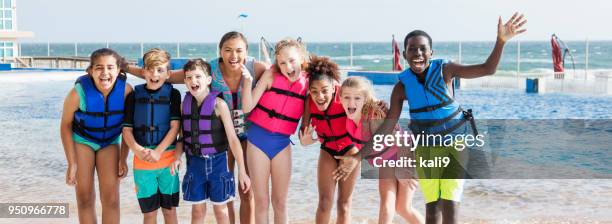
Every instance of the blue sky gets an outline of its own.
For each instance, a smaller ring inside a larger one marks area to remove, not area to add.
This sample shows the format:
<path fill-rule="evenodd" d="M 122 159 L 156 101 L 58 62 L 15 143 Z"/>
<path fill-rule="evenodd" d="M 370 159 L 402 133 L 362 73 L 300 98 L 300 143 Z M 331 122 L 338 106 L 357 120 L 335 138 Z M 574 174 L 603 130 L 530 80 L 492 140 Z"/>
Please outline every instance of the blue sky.
<path fill-rule="evenodd" d="M 612 19 L 612 1 L 598 0 L 564 1 L 540 0 L 431 0 L 427 1 L 399 0 L 304 0 L 300 1 L 288 0 L 172 0 L 17 0 L 18 29 L 35 32 L 35 38 L 24 41 L 80 42 L 176 42 L 217 42 L 224 33 L 231 30 L 242 30 L 253 43 L 262 36 L 274 41 L 284 37 L 302 37 L 306 40 L 315 42 L 366 41 L 388 41 L 394 33 L 399 40 L 408 32 L 414 29 L 422 29 L 428 32 L 435 41 L 474 40 L 495 40 L 497 17 L 501 15 L 506 21 L 514 11 L 521 11 L 528 17 L 527 32 L 520 36 L 520 40 L 547 40 L 553 31 L 566 40 L 612 40 L 612 30 L 608 24 Z M 250 16 L 244 20 L 238 19 L 240 12 Z"/>

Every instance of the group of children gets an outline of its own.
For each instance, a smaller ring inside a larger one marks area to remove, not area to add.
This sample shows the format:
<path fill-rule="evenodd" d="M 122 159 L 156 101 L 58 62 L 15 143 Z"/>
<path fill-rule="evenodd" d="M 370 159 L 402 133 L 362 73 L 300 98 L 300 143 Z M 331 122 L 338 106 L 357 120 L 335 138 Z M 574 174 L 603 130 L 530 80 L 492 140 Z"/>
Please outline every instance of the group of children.
<path fill-rule="evenodd" d="M 401 73 L 392 93 L 390 107 L 384 102 L 375 98 L 372 84 L 365 78 L 351 77 L 341 81 L 338 65 L 326 57 L 310 56 L 300 41 L 289 39 L 279 41 L 275 48 L 275 64 L 270 66 L 247 56 L 247 39 L 237 31 L 224 34 L 219 44 L 220 57 L 208 62 L 201 59 L 189 60 L 181 70 L 169 70 L 170 54 L 160 49 L 151 49 L 143 55 L 144 68 L 128 66 L 114 50 L 105 48 L 94 51 L 86 74 L 78 78 L 65 100 L 61 124 L 61 135 L 68 164 L 66 184 L 75 185 L 80 223 L 96 223 L 94 171 L 98 173 L 103 222 L 119 223 L 119 180 L 127 175 L 127 158 L 130 150 L 134 153 L 133 172 L 138 202 L 144 216 L 144 223 L 156 223 L 158 210 L 161 206 L 165 223 L 177 223 L 176 209 L 181 191 L 185 202 L 192 204 L 192 223 L 203 223 L 206 202 L 212 204 L 217 223 L 235 223 L 232 201 L 235 196 L 234 161 L 238 166 L 241 223 L 268 223 L 269 203 L 273 207 L 275 223 L 288 223 L 286 204 L 291 176 L 291 137 L 300 125 L 299 138 L 302 145 L 309 145 L 318 140 L 320 144 L 317 178 L 319 196 L 316 223 L 329 223 L 337 185 L 337 223 L 351 223 L 351 196 L 359 175 L 362 158 L 371 163 L 373 157 L 395 159 L 409 151 L 393 146 L 375 152 L 371 150 L 372 135 L 401 130 L 397 123 L 404 100 L 408 100 L 412 122 L 411 129 L 431 133 L 470 131 L 471 114 L 461 109 L 454 100 L 450 84 L 453 78 L 474 78 L 494 73 L 506 41 L 525 30 L 519 29 L 526 23 L 522 15 L 515 14 L 506 24 L 499 21 L 497 43 L 486 63 L 478 65 L 462 65 L 442 60 L 429 60 L 433 53 L 431 37 L 423 31 L 412 31 L 404 40 L 404 56 L 410 68 Z M 456 223 L 457 206 L 462 194 L 463 179 L 427 175 L 429 171 L 417 170 L 427 205 L 425 219 L 412 206 L 412 198 L 417 186 L 416 178 L 400 178 L 397 169 L 379 169 L 379 186 L 380 200 L 379 223 L 390 223 L 396 212 L 409 223 L 436 223 L 441 217 L 445 223 Z M 144 79 L 146 83 L 132 88 L 126 81 L 126 72 Z M 414 156 L 426 158 L 438 149 L 418 148 Z M 181 102 L 181 94 L 169 83 L 184 83 L 188 91 Z M 183 156 L 187 170 L 180 186 L 178 171 L 183 164 Z"/>

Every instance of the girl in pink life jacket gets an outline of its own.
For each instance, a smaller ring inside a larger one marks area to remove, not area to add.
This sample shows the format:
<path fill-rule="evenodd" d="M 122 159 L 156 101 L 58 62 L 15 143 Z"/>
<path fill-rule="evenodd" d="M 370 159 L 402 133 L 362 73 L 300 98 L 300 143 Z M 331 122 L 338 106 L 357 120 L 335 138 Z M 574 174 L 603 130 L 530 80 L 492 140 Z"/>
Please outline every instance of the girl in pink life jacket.
<path fill-rule="evenodd" d="M 348 134 L 346 128 L 347 117 L 340 98 L 340 72 L 337 64 L 326 57 L 311 56 L 308 68 L 309 78 L 309 93 L 300 132 L 300 141 L 302 145 L 309 145 L 317 141 L 311 136 L 315 130 L 320 142 L 320 149 L 317 170 L 317 179 L 319 198 L 318 207 L 316 211 L 316 223 L 329 223 L 334 202 L 334 196 L 337 185 L 338 190 L 336 223 L 351 223 L 351 203 L 353 190 L 359 175 L 359 167 L 353 170 L 347 179 L 343 180 L 335 179 L 333 173 L 344 161 L 334 158 L 335 156 L 354 155 L 360 152 Z"/>
<path fill-rule="evenodd" d="M 274 210 L 274 223 L 287 223 L 286 201 L 291 173 L 291 149 L 289 137 L 295 133 L 299 121 L 303 114 L 309 75 L 305 71 L 307 64 L 307 52 L 301 43 L 292 39 L 284 39 L 277 43 L 275 49 L 275 65 L 264 73 L 255 86 L 251 91 L 252 79 L 246 72 L 242 98 L 244 113 L 251 113 L 247 119 L 252 123 L 247 130 L 248 144 L 247 148 L 249 173 L 252 178 L 254 199 L 255 199 L 255 217 L 256 223 L 268 223 L 268 209 L 270 201 L 269 184 L 270 176 L 272 181 L 272 203 Z"/>
<path fill-rule="evenodd" d="M 352 137 L 358 147 L 363 146 L 371 137 L 372 133 L 375 133 L 382 123 L 388 111 L 385 101 L 375 99 L 373 88 L 371 82 L 365 78 L 361 77 L 349 77 L 342 83 L 340 91 L 341 97 L 341 101 L 347 115 L 347 131 Z M 379 223 L 391 223 L 396 211 L 407 223 L 423 223 L 424 219 L 412 206 L 412 198 L 417 186 L 417 181 L 413 179 L 401 179 L 404 178 L 411 178 L 414 172 L 410 169 L 387 167 L 379 167 L 379 193 L 381 198 L 379 210 Z M 411 157 L 411 152 L 409 147 L 386 146 L 380 150 L 374 150 L 368 155 L 363 155 L 369 162 L 378 166 L 385 160 L 395 160 L 399 157 Z M 397 125 L 395 131 L 401 131 Z"/>

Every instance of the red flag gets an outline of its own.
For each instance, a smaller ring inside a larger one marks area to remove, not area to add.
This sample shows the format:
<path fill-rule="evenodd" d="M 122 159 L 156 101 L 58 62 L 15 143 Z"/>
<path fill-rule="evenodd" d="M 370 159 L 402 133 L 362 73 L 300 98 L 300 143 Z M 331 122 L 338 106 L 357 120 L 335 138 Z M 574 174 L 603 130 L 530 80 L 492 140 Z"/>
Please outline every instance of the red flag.
<path fill-rule="evenodd" d="M 392 70 L 395 71 L 402 71 L 403 69 L 401 63 L 401 58 L 400 49 L 398 44 L 395 40 L 393 35 L 392 43 L 393 55 L 393 66 Z"/>
<path fill-rule="evenodd" d="M 554 72 L 564 72 L 564 65 L 563 67 L 564 62 L 561 48 L 559 45 L 557 38 L 555 34 L 553 34 L 551 38 L 552 56 L 553 60 Z"/>

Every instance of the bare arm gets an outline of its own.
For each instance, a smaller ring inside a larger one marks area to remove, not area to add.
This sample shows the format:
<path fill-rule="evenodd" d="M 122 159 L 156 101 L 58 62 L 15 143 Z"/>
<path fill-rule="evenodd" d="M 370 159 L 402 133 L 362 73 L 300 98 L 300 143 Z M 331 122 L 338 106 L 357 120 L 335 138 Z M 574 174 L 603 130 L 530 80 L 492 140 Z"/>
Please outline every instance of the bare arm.
<path fill-rule="evenodd" d="M 129 148 L 126 141 L 124 137 L 122 137 L 120 148 L 120 161 L 126 161 L 128 156 L 129 156 Z M 124 96 L 124 98 L 128 96 L 133 90 L 132 86 L 130 84 L 126 84 Z"/>
<path fill-rule="evenodd" d="M 473 65 L 464 65 L 453 63 L 448 63 L 443 70 L 444 78 L 447 84 L 454 77 L 464 78 L 468 79 L 481 77 L 494 74 L 500 61 L 505 43 L 513 37 L 526 31 L 526 30 L 520 28 L 527 22 L 522 14 L 515 13 L 505 24 L 502 24 L 502 20 L 499 16 L 498 25 L 497 40 L 494 48 L 490 55 L 484 63 Z"/>
<path fill-rule="evenodd" d="M 173 175 L 178 172 L 180 165 L 181 167 L 182 162 L 181 158 L 184 151 L 184 147 L 182 139 L 183 137 L 183 132 L 181 128 L 179 128 L 178 135 L 178 139 L 176 143 L 175 150 L 174 161 L 171 167 L 171 175 Z M 181 105 L 181 112 L 182 110 L 182 103 Z"/>
<path fill-rule="evenodd" d="M 178 70 L 173 70 L 169 71 L 169 75 L 168 82 L 175 84 L 183 84 L 184 82 L 185 75 L 183 70 L 181 69 L 176 69 Z M 140 67 L 131 65 L 129 67 L 128 65 L 127 73 L 131 74 L 139 78 L 144 79 L 144 69 Z"/>
<path fill-rule="evenodd" d="M 247 113 L 251 112 L 265 91 L 271 87 L 273 79 L 273 74 L 271 69 L 267 69 L 262 75 L 262 76 L 253 89 L 251 89 L 253 78 L 246 78 L 243 84 L 242 101 L 243 113 Z"/>
<path fill-rule="evenodd" d="M 216 100 L 215 113 L 220 116 L 222 122 L 225 130 L 231 152 L 234 156 L 239 168 L 239 179 L 241 187 L 245 193 L 250 189 L 250 180 L 247 174 L 244 160 L 243 153 L 240 141 L 235 133 L 233 123 L 229 109 L 225 101 L 217 97 Z"/>
<path fill-rule="evenodd" d="M 123 127 L 122 132 L 122 137 L 126 143 L 129 148 L 134 151 L 135 154 L 137 154 L 137 151 L 140 151 L 144 149 L 143 147 L 136 142 L 133 133 L 133 128 L 131 127 Z"/>
<path fill-rule="evenodd" d="M 271 66 L 267 64 L 268 63 L 257 61 L 254 64 L 254 73 L 256 74 L 253 74 L 254 81 L 257 82 L 261 77 L 264 72 Z"/>
<path fill-rule="evenodd" d="M 76 89 L 72 89 L 65 98 L 60 125 L 60 135 L 66 158 L 69 166 L 76 166 L 76 159 L 74 141 L 72 136 L 73 132 L 72 129 L 74 114 L 78 109 L 79 103 L 79 98 L 75 90 Z"/>
<path fill-rule="evenodd" d="M 171 120 L 170 125 L 170 129 L 166 135 L 161 142 L 157 146 L 155 149 L 156 153 L 161 154 L 174 142 L 176 141 L 176 138 L 178 134 L 180 126 L 180 121 L 178 120 Z"/>

